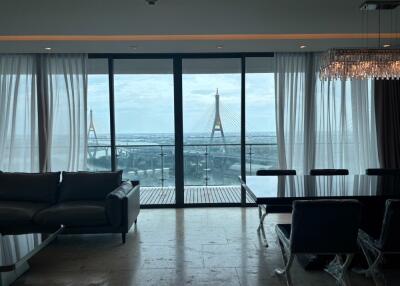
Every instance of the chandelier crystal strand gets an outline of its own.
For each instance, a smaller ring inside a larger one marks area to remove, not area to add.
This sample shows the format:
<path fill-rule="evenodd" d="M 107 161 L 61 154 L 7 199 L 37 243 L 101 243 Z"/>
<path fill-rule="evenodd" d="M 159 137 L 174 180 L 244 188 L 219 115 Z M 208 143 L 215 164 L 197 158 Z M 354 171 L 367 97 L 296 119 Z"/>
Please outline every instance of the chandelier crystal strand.
<path fill-rule="evenodd" d="M 333 79 L 339 79 L 343 80 L 352 79 L 400 79 L 400 49 L 330 49 L 322 58 L 322 64 L 320 70 L 320 77 L 322 80 Z"/>

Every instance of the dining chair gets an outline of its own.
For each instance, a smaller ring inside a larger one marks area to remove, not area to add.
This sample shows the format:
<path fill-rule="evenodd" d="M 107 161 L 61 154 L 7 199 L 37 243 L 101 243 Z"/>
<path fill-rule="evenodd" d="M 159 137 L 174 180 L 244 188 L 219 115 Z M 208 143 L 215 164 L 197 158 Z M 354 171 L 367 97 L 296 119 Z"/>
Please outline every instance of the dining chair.
<path fill-rule="evenodd" d="M 264 169 L 260 169 L 256 171 L 256 175 L 259 176 L 283 176 L 292 175 L 296 175 L 296 170 L 286 169 L 270 169 L 266 170 Z"/>
<path fill-rule="evenodd" d="M 369 175 L 374 175 L 378 176 L 387 175 L 391 175 L 400 176 L 400 169 L 384 168 L 368 168 L 370 169 L 366 169 L 366 174 Z"/>
<path fill-rule="evenodd" d="M 292 213 L 292 204 L 272 204 L 264 205 L 258 205 L 259 217 L 260 222 L 257 231 L 261 233 L 263 239 L 266 247 L 268 247 L 268 243 L 265 232 L 264 225 L 264 221 L 266 217 L 269 213 Z M 288 169 L 272 169 L 264 170 L 266 169 L 261 169 L 256 171 L 256 176 L 292 176 L 296 175 L 296 170 Z"/>
<path fill-rule="evenodd" d="M 379 266 L 382 261 L 385 254 L 400 254 L 400 200 L 390 199 L 386 201 L 383 221 L 380 233 L 375 235 L 362 229 L 359 230 L 358 242 L 367 261 L 369 267 L 363 272 L 368 276 L 372 276 L 373 279 L 376 285 L 385 285 L 384 277 L 383 273 L 379 270 Z"/>
<path fill-rule="evenodd" d="M 358 231 L 361 219 L 361 204 L 356 200 L 301 200 L 293 202 L 292 224 L 277 224 L 275 228 L 285 265 L 284 268 L 279 268 L 275 269 L 275 273 L 279 275 L 285 275 L 287 280 L 287 284 L 291 285 L 290 269 L 295 255 L 300 254 L 331 255 L 335 255 L 333 260 L 329 263 L 325 270 L 334 277 L 337 281 L 343 285 L 348 285 L 347 270 L 353 258 L 354 253 L 358 252 L 357 237 Z"/>
<path fill-rule="evenodd" d="M 346 169 L 313 169 L 311 170 L 310 171 L 310 175 L 315 176 L 327 176 L 344 175 L 349 175 L 349 171 Z"/>

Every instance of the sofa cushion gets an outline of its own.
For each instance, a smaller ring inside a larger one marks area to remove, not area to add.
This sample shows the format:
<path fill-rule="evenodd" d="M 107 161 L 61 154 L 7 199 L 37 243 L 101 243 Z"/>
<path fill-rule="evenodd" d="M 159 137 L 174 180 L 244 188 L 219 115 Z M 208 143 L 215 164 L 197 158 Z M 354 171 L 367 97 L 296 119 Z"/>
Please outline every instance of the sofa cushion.
<path fill-rule="evenodd" d="M 122 171 L 115 172 L 62 172 L 62 181 L 60 191 L 59 202 L 76 201 L 84 200 L 88 201 L 105 200 L 106 196 L 120 185 L 122 181 Z"/>
<path fill-rule="evenodd" d="M 67 227 L 74 226 L 72 227 L 85 226 L 91 226 L 108 225 L 105 209 L 104 202 L 94 201 L 73 201 L 71 202 L 66 202 L 60 203 L 45 209 L 36 214 L 34 218 L 35 223 L 45 226 L 55 226 L 64 225 Z"/>
<path fill-rule="evenodd" d="M 60 180 L 60 172 L 46 173 L 14 173 L 0 172 L 0 201 L 25 201 L 47 203 L 55 203 L 56 201 L 58 188 Z"/>
<path fill-rule="evenodd" d="M 28 225 L 33 223 L 33 218 L 35 214 L 41 210 L 46 208 L 49 204 L 42 203 L 38 203 L 18 201 L 0 201 L 0 227 L 8 227 L 12 226 Z"/>

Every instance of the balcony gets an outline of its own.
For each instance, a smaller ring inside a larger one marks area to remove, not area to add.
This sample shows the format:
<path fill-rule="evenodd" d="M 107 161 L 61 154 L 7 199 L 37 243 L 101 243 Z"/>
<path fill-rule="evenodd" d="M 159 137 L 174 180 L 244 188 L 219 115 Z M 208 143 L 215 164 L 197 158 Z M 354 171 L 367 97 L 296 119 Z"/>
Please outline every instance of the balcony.
<path fill-rule="evenodd" d="M 239 205 L 241 202 L 241 186 L 185 186 L 184 201 L 185 204 L 193 206 L 210 205 L 222 206 L 231 205 Z M 141 187 L 141 205 L 149 207 L 159 207 L 171 205 L 175 203 L 175 187 Z M 246 194 L 246 203 L 251 204 L 255 203 L 252 197 Z"/>
<path fill-rule="evenodd" d="M 210 204 L 223 205 L 240 204 L 241 189 L 238 180 L 240 173 L 240 144 L 231 144 L 184 144 L 184 172 L 185 176 L 184 199 L 185 204 L 194 205 Z M 171 144 L 147 145 L 122 144 L 116 146 L 117 168 L 124 170 L 124 179 L 141 181 L 141 205 L 146 206 L 167 206 L 175 203 L 175 146 Z M 277 166 L 277 145 L 273 143 L 252 143 L 246 145 L 246 173 L 251 176 L 260 168 L 273 168 Z M 88 169 L 93 170 L 109 170 L 111 165 L 111 147 L 107 145 L 88 145 Z M 247 198 L 247 203 L 253 203 L 252 198 Z"/>

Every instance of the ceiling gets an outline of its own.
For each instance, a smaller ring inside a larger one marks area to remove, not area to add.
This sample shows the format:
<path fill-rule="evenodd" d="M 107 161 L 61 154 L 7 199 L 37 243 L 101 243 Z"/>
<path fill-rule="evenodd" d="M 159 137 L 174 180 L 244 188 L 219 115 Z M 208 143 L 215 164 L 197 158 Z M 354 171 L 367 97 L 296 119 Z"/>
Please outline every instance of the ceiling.
<path fill-rule="evenodd" d="M 160 0 L 152 7 L 144 0 L 2 0 L 0 12 L 0 52 L 45 52 L 44 48 L 50 47 L 52 52 L 125 53 L 230 52 L 318 51 L 333 47 L 343 47 L 378 46 L 378 11 L 370 12 L 367 16 L 359 11 L 361 1 L 357 0 L 167 0 Z M 400 28 L 400 7 L 393 11 L 381 11 L 381 23 L 382 43 L 399 44 Z M 374 38 L 366 41 L 367 32 Z M 300 49 L 300 45 L 306 45 L 305 49 Z"/>

